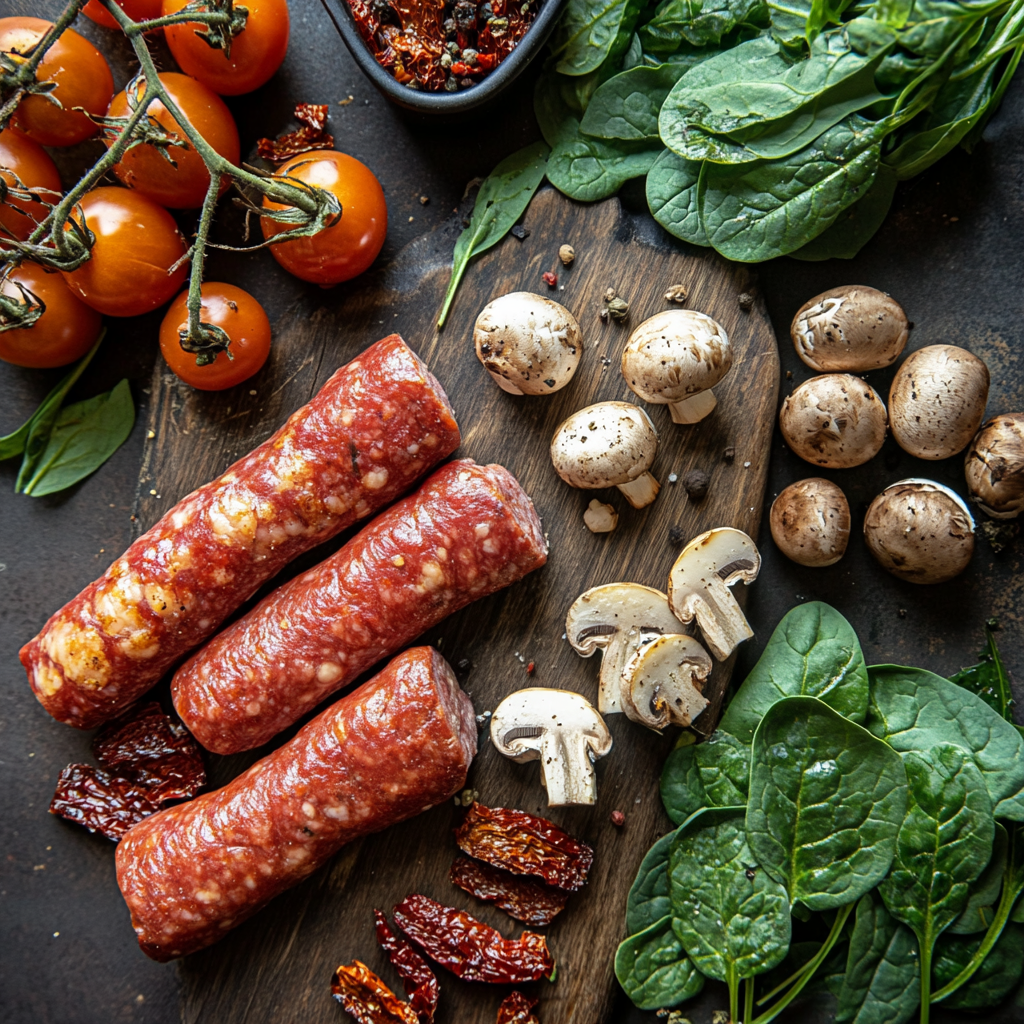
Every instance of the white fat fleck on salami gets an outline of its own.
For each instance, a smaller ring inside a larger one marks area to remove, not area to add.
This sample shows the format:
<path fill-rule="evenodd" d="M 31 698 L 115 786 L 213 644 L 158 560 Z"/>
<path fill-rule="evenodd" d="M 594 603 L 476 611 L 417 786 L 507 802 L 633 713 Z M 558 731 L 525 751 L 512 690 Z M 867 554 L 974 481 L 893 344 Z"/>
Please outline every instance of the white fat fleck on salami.
<path fill-rule="evenodd" d="M 234 491 L 227 491 L 214 500 L 208 512 L 208 518 L 214 534 L 221 541 L 248 547 L 255 538 L 257 526 L 257 518 L 251 507 L 251 502 L 247 501 Z"/>
<path fill-rule="evenodd" d="M 382 468 L 376 468 L 362 476 L 362 482 L 365 487 L 370 490 L 378 490 L 387 484 L 388 477 L 388 473 L 386 469 Z"/>
<path fill-rule="evenodd" d="M 40 646 L 42 651 L 60 671 L 65 680 L 91 690 L 98 690 L 106 685 L 109 674 L 109 666 L 102 637 L 98 631 L 68 620 L 59 620 L 48 630 Z"/>

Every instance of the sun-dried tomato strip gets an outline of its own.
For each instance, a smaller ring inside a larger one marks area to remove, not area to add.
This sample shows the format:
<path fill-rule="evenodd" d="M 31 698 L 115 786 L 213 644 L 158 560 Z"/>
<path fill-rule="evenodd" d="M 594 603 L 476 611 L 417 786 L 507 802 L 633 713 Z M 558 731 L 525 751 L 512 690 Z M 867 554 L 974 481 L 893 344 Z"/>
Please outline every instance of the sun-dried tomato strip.
<path fill-rule="evenodd" d="M 257 140 L 257 150 L 260 157 L 271 162 L 281 162 L 302 153 L 320 149 L 333 149 L 334 139 L 325 129 L 329 109 L 327 105 L 299 103 L 294 110 L 294 117 L 303 125 L 299 129 L 280 135 L 277 139 L 263 138 Z"/>
<path fill-rule="evenodd" d="M 481 900 L 494 903 L 512 917 L 528 925 L 541 926 L 549 924 L 565 907 L 570 892 L 534 881 L 468 858 L 457 858 L 451 866 L 450 882 Z"/>
<path fill-rule="evenodd" d="M 151 796 L 147 789 L 135 785 L 126 779 L 85 764 L 70 764 L 62 771 L 49 809 L 50 813 L 60 816 L 117 841 L 135 824 L 159 810 L 160 806 Z"/>
<path fill-rule="evenodd" d="M 356 960 L 351 964 L 339 966 L 334 976 L 331 987 L 333 996 L 359 1024 L 418 1024 L 418 1019 L 411 1006 L 396 996 L 379 977 L 360 961 Z"/>
<path fill-rule="evenodd" d="M 538 1001 L 536 998 L 531 998 L 518 991 L 513 991 L 509 996 L 505 998 L 499 1007 L 496 1024 L 539 1024 L 538 1017 L 531 1011 Z"/>
<path fill-rule="evenodd" d="M 384 914 L 378 910 L 374 910 L 377 942 L 385 951 L 400 977 L 413 1009 L 421 1024 L 432 1024 L 439 999 L 439 984 L 434 973 L 426 962 L 406 940 L 394 934 Z"/>
<path fill-rule="evenodd" d="M 464 980 L 506 984 L 517 984 L 553 976 L 555 965 L 544 936 L 525 931 L 519 940 L 506 940 L 494 929 L 461 910 L 443 905 L 421 895 L 410 895 L 394 909 L 395 921 L 405 934 L 433 960 Z"/>
<path fill-rule="evenodd" d="M 584 885 L 593 860 L 592 848 L 570 836 L 552 822 L 514 809 L 490 808 L 474 802 L 455 834 L 459 847 L 469 855 L 515 874 L 537 875 L 550 885 L 575 892 Z"/>

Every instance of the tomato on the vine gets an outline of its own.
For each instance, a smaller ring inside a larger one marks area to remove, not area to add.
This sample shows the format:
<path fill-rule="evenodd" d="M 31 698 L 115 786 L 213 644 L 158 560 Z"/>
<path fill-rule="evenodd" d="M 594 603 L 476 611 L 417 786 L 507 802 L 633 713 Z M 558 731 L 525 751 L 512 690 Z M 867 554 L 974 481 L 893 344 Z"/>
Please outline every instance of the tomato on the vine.
<path fill-rule="evenodd" d="M 188 327 L 187 290 L 176 298 L 165 315 L 160 328 L 160 345 L 162 354 L 172 370 L 181 380 L 200 390 L 221 390 L 239 384 L 259 371 L 268 358 L 271 344 L 271 326 L 265 311 L 254 297 L 242 289 L 226 283 L 206 282 L 201 287 L 201 321 L 223 329 L 230 340 L 228 350 L 217 352 L 214 360 L 204 365 L 197 365 L 197 354 L 182 348 L 180 332 Z"/>
<path fill-rule="evenodd" d="M 61 180 L 56 166 L 50 157 L 39 145 L 16 130 L 7 129 L 0 132 L 0 177 L 10 186 L 15 186 L 18 181 L 47 203 L 57 203 L 61 194 Z M 19 240 L 26 240 L 39 222 L 49 213 L 43 202 L 20 200 L 9 195 L 0 206 L 0 248 L 5 237 L 12 237 Z"/>
<path fill-rule="evenodd" d="M 115 174 L 125 184 L 166 207 L 182 209 L 196 208 L 203 203 L 211 178 L 202 157 L 191 144 L 186 142 L 187 147 L 167 146 L 166 158 L 154 144 L 134 145 L 114 167 Z M 205 85 L 183 74 L 169 72 L 159 74 L 160 83 L 188 121 L 218 154 L 237 165 L 240 153 L 239 137 L 235 121 L 222 99 Z M 148 116 L 157 121 L 168 134 L 177 140 L 186 141 L 178 123 L 158 98 L 148 108 Z M 125 117 L 131 114 L 127 93 L 123 91 L 114 96 L 107 113 L 112 117 Z M 138 83 L 137 98 L 141 99 L 145 87 L 143 80 Z M 226 175 L 221 183 L 221 193 L 231 184 Z"/>
<path fill-rule="evenodd" d="M 65 29 L 43 56 L 35 75 L 40 82 L 54 81 L 57 87 L 49 95 L 60 101 L 60 107 L 45 95 L 28 95 L 21 100 L 12 118 L 12 125 L 41 145 L 59 147 L 77 144 L 94 135 L 99 129 L 95 123 L 73 108 L 80 107 L 94 115 L 104 115 L 114 91 L 112 74 L 105 58 L 91 43 L 71 29 Z M 51 22 L 31 17 L 10 17 L 0 19 L 0 51 L 10 55 L 16 61 L 39 41 L 51 27 Z"/>
<path fill-rule="evenodd" d="M 47 271 L 37 264 L 26 262 L 12 270 L 0 283 L 0 294 L 22 302 L 25 298 L 22 287 L 45 305 L 45 310 L 33 326 L 0 331 L 0 359 L 22 367 L 39 368 L 59 367 L 80 359 L 95 343 L 102 326 L 101 315 L 88 306 L 71 291 L 59 273 Z"/>
<path fill-rule="evenodd" d="M 187 272 L 186 265 L 180 262 L 186 251 L 185 242 L 174 220 L 166 210 L 139 193 L 117 186 L 104 186 L 87 192 L 76 208 L 75 219 L 84 218 L 85 225 L 95 238 L 89 258 L 74 271 L 62 272 L 71 289 L 86 303 L 102 313 L 122 317 L 140 315 L 163 305 L 180 289 Z M 181 263 L 173 272 L 168 272 L 175 263 Z"/>
<path fill-rule="evenodd" d="M 161 16 L 162 0 L 117 0 L 118 5 L 133 21 L 140 22 L 155 19 Z M 117 21 L 98 0 L 88 0 L 83 9 L 83 14 L 94 22 L 106 28 L 115 29 L 119 28 Z"/>
<path fill-rule="evenodd" d="M 387 208 L 383 191 L 378 180 L 366 166 L 352 157 L 336 151 L 318 151 L 293 157 L 278 169 L 277 177 L 288 177 L 321 187 L 337 196 L 342 206 L 342 217 L 334 224 L 309 237 L 301 237 L 270 245 L 270 251 L 280 265 L 300 279 L 323 285 L 331 285 L 346 281 L 365 271 L 373 262 L 383 245 L 387 229 Z M 267 240 L 294 226 L 263 216 L 260 221 L 264 236 Z M 266 210 L 282 209 L 282 205 L 265 198 L 262 205 Z"/>
<path fill-rule="evenodd" d="M 229 59 L 222 49 L 210 47 L 196 31 L 204 28 L 199 23 L 189 23 L 167 26 L 164 31 L 170 50 L 182 70 L 222 95 L 241 95 L 260 87 L 274 74 L 283 61 L 287 51 L 290 26 L 287 0 L 244 0 L 248 15 L 244 30 L 232 38 Z M 174 14 L 186 6 L 189 0 L 163 0 L 162 16 Z"/>

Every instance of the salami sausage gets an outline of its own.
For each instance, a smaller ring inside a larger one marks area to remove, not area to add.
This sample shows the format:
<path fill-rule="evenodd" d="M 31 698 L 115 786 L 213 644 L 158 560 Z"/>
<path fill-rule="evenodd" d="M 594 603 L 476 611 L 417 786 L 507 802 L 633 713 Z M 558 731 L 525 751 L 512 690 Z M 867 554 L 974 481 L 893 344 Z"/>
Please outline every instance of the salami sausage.
<path fill-rule="evenodd" d="M 249 749 L 266 742 L 333 693 L 458 609 L 514 582 L 546 561 L 547 547 L 533 504 L 512 475 L 500 465 L 480 466 L 469 460 L 458 460 L 439 469 L 413 494 L 383 513 L 331 557 L 307 573 L 285 584 L 207 645 L 180 669 L 172 682 L 172 696 L 179 715 L 203 746 L 223 754 Z"/>
<path fill-rule="evenodd" d="M 267 904 L 271 899 L 308 876 L 346 843 L 404 820 L 451 797 L 463 787 L 476 747 L 477 728 L 472 703 L 460 688 L 449 666 L 433 648 L 420 646 L 397 656 L 383 671 L 307 724 L 293 739 L 221 789 L 160 812 L 132 827 L 117 846 L 117 878 L 144 953 L 161 962 L 204 948 Z"/>
<path fill-rule="evenodd" d="M 390 335 L 336 372 L 309 404 L 298 410 L 277 433 L 210 483 L 183 499 L 133 545 L 97 580 L 54 615 L 19 654 L 37 698 L 55 719 L 82 728 L 92 728 L 111 718 L 152 686 L 180 657 L 209 637 L 252 593 L 292 559 L 394 500 L 459 444 L 459 431 L 443 389 L 398 335 Z"/>

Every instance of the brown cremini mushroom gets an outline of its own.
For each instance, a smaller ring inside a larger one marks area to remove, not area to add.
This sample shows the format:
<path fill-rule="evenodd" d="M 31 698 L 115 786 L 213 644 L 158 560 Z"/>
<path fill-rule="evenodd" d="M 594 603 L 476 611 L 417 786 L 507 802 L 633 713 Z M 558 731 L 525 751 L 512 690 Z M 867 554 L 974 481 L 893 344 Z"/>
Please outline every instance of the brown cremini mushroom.
<path fill-rule="evenodd" d="M 987 422 L 975 437 L 966 456 L 965 471 L 970 497 L 988 515 L 1001 519 L 1012 519 L 1024 512 L 1024 413 L 1011 413 L 995 417 Z"/>
<path fill-rule="evenodd" d="M 796 563 L 810 567 L 826 567 L 838 562 L 845 553 L 850 535 L 851 523 L 850 508 L 842 489 L 830 481 L 816 477 L 798 481 L 782 491 L 772 504 L 770 515 L 770 526 L 773 539 L 784 555 Z"/>

